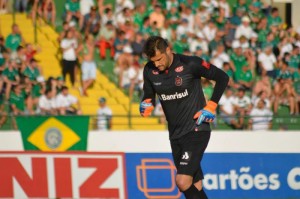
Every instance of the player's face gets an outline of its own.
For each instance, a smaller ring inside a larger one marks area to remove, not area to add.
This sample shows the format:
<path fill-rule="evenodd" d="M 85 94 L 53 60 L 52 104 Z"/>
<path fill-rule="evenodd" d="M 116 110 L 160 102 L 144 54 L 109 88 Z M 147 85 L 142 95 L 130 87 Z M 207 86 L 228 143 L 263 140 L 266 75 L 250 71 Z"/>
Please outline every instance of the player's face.
<path fill-rule="evenodd" d="M 163 71 L 167 69 L 171 64 L 170 51 L 169 47 L 165 50 L 167 51 L 163 53 L 158 50 L 156 52 L 155 56 L 151 58 L 150 59 L 159 70 L 159 71 Z"/>

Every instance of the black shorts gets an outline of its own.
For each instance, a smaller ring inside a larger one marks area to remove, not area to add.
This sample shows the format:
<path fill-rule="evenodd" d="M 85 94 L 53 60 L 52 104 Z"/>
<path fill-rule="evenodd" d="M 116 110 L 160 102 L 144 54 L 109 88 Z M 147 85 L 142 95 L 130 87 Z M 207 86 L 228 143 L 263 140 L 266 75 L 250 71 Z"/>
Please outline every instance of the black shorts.
<path fill-rule="evenodd" d="M 171 142 L 172 153 L 175 165 L 177 169 L 177 174 L 183 174 L 188 175 L 193 177 L 193 182 L 195 183 L 204 178 L 202 170 L 200 163 L 202 159 L 205 150 L 208 144 L 210 137 L 210 131 L 192 131 L 178 139 L 173 140 L 169 141 Z"/>

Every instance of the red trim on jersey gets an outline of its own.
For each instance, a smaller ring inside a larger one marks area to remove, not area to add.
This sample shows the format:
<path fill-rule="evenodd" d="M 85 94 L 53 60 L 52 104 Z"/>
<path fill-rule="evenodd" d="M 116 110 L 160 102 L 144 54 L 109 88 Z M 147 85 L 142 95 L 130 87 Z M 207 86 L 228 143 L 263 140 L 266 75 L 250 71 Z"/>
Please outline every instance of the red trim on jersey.
<path fill-rule="evenodd" d="M 202 62 L 202 66 L 206 68 L 206 69 L 210 69 L 210 63 L 209 63 L 204 60 Z"/>

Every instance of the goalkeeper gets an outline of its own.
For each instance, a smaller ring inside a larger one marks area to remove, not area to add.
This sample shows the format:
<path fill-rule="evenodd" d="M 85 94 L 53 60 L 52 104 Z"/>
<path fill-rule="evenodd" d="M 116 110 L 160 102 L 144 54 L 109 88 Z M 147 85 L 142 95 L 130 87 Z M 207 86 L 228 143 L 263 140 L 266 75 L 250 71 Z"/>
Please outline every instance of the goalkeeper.
<path fill-rule="evenodd" d="M 210 138 L 211 129 L 209 123 L 214 121 L 216 112 L 217 104 L 223 93 L 227 85 L 229 79 L 226 73 L 200 58 L 195 56 L 187 56 L 179 54 L 173 54 L 167 42 L 162 38 L 158 36 L 151 36 L 145 43 L 143 51 L 149 60 L 144 69 L 144 94 L 143 99 L 140 105 L 140 112 L 143 117 L 150 116 L 155 104 L 155 97 L 158 96 L 165 114 L 168 124 L 169 135 L 174 162 L 177 168 L 176 183 L 178 187 L 184 194 L 187 199 L 202 199 L 207 198 L 202 186 L 203 173 L 200 164 L 202 157 Z M 203 77 L 216 82 L 212 96 L 210 101 L 206 102 L 200 81 L 201 77 Z"/>

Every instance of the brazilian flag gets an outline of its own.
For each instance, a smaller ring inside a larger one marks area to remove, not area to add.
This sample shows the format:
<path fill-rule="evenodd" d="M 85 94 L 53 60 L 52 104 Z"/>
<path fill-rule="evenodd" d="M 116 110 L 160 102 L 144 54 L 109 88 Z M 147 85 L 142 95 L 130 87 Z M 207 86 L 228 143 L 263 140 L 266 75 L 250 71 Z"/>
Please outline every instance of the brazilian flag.
<path fill-rule="evenodd" d="M 87 136 L 88 132 L 89 116 L 54 116 L 56 117 L 48 116 L 20 116 L 16 118 L 16 119 L 19 130 L 21 131 L 24 148 L 26 150 L 56 151 L 79 150 L 86 150 L 87 146 Z"/>

